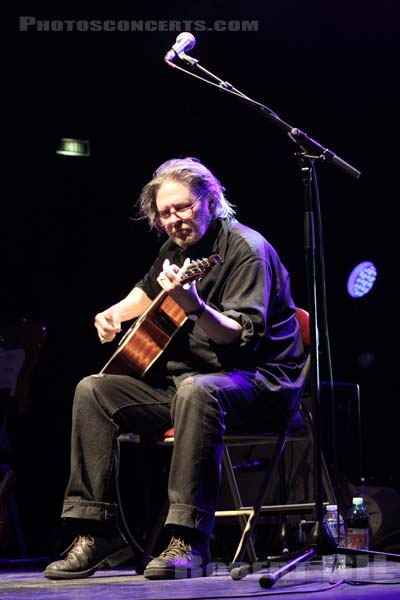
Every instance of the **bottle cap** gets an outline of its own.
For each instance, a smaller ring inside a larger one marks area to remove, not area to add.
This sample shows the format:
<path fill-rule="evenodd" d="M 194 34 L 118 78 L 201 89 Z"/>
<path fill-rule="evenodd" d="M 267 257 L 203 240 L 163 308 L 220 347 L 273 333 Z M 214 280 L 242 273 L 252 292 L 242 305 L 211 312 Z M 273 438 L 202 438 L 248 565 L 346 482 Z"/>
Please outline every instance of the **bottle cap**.
<path fill-rule="evenodd" d="M 363 498 L 361 497 L 353 497 L 353 505 L 354 505 L 358 506 L 363 504 Z"/>
<path fill-rule="evenodd" d="M 326 506 L 326 510 L 330 512 L 337 511 L 337 505 L 333 504 Z"/>

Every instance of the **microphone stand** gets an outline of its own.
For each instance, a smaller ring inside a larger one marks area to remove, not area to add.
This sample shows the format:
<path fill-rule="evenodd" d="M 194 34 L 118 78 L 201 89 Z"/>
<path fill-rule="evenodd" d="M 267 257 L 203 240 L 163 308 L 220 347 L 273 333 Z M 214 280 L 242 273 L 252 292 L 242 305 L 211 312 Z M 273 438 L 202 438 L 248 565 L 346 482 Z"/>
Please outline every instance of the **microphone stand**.
<path fill-rule="evenodd" d="M 323 518 L 323 490 L 320 409 L 320 387 L 318 341 L 316 256 L 317 248 L 314 227 L 313 202 L 313 188 L 315 196 L 319 198 L 314 162 L 327 162 L 341 169 L 353 178 L 358 179 L 361 174 L 357 169 L 299 129 L 290 125 L 281 119 L 274 111 L 244 94 L 228 82 L 223 80 L 200 65 L 198 60 L 181 52 L 179 57 L 192 71 L 179 67 L 165 56 L 165 61 L 170 67 L 175 68 L 227 93 L 231 94 L 265 116 L 272 123 L 284 131 L 299 148 L 295 155 L 300 168 L 303 183 L 305 207 L 304 222 L 304 238 L 308 308 L 310 316 L 310 383 L 311 399 L 313 446 L 315 510 L 316 520 L 311 533 L 310 548 L 300 555 L 296 552 L 296 557 L 276 571 L 261 577 L 259 581 L 261 587 L 270 588 L 288 572 L 292 571 L 299 563 L 308 561 L 317 555 L 336 554 L 382 556 L 400 562 L 400 555 L 362 550 L 355 550 L 338 546 Z M 251 572 L 251 567 L 243 567 L 231 568 L 232 579 L 241 579 Z M 242 554 L 238 559 L 239 563 L 254 528 L 254 519 L 253 519 L 242 542 Z M 200 72 L 209 79 L 202 77 L 195 72 Z"/>

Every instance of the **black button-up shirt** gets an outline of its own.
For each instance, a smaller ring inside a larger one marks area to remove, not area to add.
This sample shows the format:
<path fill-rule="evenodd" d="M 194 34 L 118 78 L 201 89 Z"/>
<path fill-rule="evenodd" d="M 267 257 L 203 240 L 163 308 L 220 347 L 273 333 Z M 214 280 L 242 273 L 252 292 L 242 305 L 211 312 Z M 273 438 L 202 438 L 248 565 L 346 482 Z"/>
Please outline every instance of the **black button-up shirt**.
<path fill-rule="evenodd" d="M 184 251 L 169 239 L 161 247 L 157 258 L 147 274 L 135 286 L 142 288 L 150 299 L 154 299 L 161 291 L 157 279 L 165 259 L 181 267 L 186 257 L 193 259 L 204 258 L 218 252 L 221 259 L 202 280 L 196 283 L 199 295 L 209 306 L 240 322 L 243 328 L 238 342 L 227 345 L 219 345 L 210 340 L 197 324 L 187 320 L 152 369 L 154 373 L 173 375 L 239 370 L 256 372 L 258 383 L 275 392 L 289 391 L 301 383 L 298 379 L 304 360 L 304 352 L 298 323 L 295 317 L 295 306 L 291 297 L 289 275 L 271 244 L 258 232 L 238 222 L 225 219 L 214 222 L 201 240 Z"/>

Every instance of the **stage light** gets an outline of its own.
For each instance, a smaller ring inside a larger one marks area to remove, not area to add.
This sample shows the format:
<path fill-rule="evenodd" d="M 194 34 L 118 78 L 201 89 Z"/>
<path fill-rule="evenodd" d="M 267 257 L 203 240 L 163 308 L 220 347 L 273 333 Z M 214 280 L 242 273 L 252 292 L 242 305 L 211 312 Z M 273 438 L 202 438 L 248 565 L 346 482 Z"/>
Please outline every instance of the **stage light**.
<path fill-rule="evenodd" d="M 377 270 L 374 264 L 369 261 L 365 261 L 355 266 L 348 278 L 347 285 L 347 290 L 349 295 L 354 298 L 358 298 L 363 296 L 370 292 L 375 282 L 377 275 Z"/>
<path fill-rule="evenodd" d="M 85 157 L 90 157 L 90 142 L 85 140 L 81 140 L 69 138 L 62 138 L 56 151 L 57 154 L 66 156 Z"/>

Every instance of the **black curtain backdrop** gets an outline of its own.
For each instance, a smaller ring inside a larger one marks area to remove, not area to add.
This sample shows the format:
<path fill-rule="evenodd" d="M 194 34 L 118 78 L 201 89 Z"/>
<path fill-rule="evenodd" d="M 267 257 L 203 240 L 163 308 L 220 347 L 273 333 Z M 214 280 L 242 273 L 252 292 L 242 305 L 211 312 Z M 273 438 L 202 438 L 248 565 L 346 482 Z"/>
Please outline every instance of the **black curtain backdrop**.
<path fill-rule="evenodd" d="M 197 156 L 219 176 L 230 200 L 236 204 L 239 219 L 262 232 L 275 245 L 290 272 L 295 302 L 306 307 L 306 293 L 303 224 L 304 206 L 302 182 L 294 155 L 296 147 L 280 129 L 234 98 L 166 66 L 162 58 L 178 36 L 173 20 L 196 35 L 196 45 L 191 53 L 206 68 L 264 104 L 363 172 L 358 182 L 331 165 L 317 165 L 323 228 L 329 325 L 334 380 L 360 384 L 364 461 L 362 476 L 368 481 L 399 488 L 395 458 L 397 380 L 388 372 L 388 338 L 395 334 L 384 318 L 385 244 L 398 193 L 395 184 L 400 90 L 398 72 L 400 8 L 389 2 L 268 2 L 255 0 L 251 3 L 233 2 L 157 2 L 98 4 L 96 9 L 60 4 L 29 6 L 21 3 L 11 21 L 12 35 L 9 48 L 10 79 L 3 94 L 8 106 L 3 111 L 6 152 L 2 207 L 2 251 L 1 320 L 3 326 L 24 318 L 43 323 L 47 329 L 46 343 L 31 377 L 29 413 L 10 419 L 13 453 L 9 459 L 17 472 L 17 489 L 25 533 L 32 552 L 46 552 L 57 523 L 68 471 L 70 416 L 74 387 L 82 376 L 99 370 L 113 349 L 99 345 L 93 325 L 94 315 L 127 293 L 152 262 L 159 243 L 143 222 L 132 221 L 133 205 L 143 184 L 162 161 L 176 156 Z M 372 293 L 359 300 L 348 298 L 345 285 L 351 268 L 361 260 L 373 260 L 379 272 Z M 150 31 L 71 31 L 59 22 L 95 19 L 99 21 L 142 21 Z M 63 137 L 91 140 L 90 159 L 56 156 L 56 143 Z M 52 23 L 48 32 L 45 25 L 31 25 L 21 32 L 21 15 Z M 245 27 L 243 21 L 253 21 L 253 31 L 229 31 Z M 322 379 L 327 378 L 326 356 L 321 357 Z M 367 366 L 360 358 L 367 353 L 372 357 Z"/>

